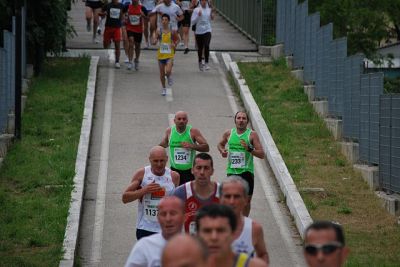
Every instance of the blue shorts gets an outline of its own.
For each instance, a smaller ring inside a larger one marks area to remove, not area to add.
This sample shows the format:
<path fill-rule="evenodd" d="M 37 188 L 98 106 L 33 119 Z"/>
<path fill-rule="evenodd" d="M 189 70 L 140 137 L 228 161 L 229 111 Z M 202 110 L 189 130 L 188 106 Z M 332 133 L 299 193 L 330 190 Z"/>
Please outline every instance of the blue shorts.
<path fill-rule="evenodd" d="M 166 59 L 159 59 L 159 64 L 161 64 L 166 65 L 171 59 L 172 58 L 168 58 Z"/>

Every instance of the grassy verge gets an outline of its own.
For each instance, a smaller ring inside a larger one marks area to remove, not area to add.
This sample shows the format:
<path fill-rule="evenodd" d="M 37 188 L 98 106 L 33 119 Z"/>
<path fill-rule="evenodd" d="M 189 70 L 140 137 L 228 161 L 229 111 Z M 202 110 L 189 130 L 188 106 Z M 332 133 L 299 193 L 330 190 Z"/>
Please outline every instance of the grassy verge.
<path fill-rule="evenodd" d="M 15 143 L 7 155 L 0 170 L 0 266 L 57 266 L 62 254 L 62 245 L 68 212 L 71 189 L 72 191 L 76 156 L 80 133 L 86 89 L 89 62 L 89 58 L 77 59 L 62 59 L 48 59 L 43 74 L 39 77 L 34 79 L 30 87 L 27 103 L 22 120 L 22 140 Z"/>
<path fill-rule="evenodd" d="M 291 77 L 284 60 L 280 60 L 269 64 L 256 63 L 252 64 L 239 64 L 240 69 L 260 109 L 277 145 L 298 188 L 313 187 L 325 188 L 325 193 L 302 193 L 302 196 L 313 219 L 326 219 L 339 222 L 345 227 L 347 242 L 351 250 L 350 257 L 346 266 L 399 266 L 400 260 L 400 227 L 396 223 L 396 218 L 388 214 L 381 206 L 380 202 L 362 179 L 360 175 L 354 172 L 352 167 L 341 154 L 339 148 L 326 128 L 323 121 L 314 113 L 312 106 L 308 102 L 300 82 Z"/>

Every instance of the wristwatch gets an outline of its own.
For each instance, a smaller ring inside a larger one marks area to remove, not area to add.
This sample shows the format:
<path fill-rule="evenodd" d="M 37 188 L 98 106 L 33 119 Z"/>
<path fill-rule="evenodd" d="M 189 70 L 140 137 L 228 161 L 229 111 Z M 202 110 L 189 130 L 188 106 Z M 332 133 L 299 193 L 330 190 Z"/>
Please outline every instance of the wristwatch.
<path fill-rule="evenodd" d="M 251 153 L 254 149 L 254 146 L 250 144 L 248 144 L 248 147 L 247 151 Z"/>

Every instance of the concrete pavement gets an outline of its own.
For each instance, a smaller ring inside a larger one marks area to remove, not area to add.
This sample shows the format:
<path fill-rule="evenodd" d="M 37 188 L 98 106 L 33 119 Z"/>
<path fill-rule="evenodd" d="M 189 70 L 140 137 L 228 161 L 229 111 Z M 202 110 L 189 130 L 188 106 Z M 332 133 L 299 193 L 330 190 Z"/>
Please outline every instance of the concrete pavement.
<path fill-rule="evenodd" d="M 213 54 L 210 71 L 202 72 L 198 70 L 195 51 L 185 55 L 180 51 L 177 52 L 174 69 L 174 83 L 168 97 L 161 96 L 155 51 L 149 50 L 142 51 L 140 71 L 128 71 L 124 67 L 118 70 L 113 68 L 113 50 L 70 50 L 76 54 L 87 53 L 100 56 L 98 70 L 91 141 L 85 186 L 85 190 L 77 256 L 82 266 L 119 266 L 123 265 L 135 240 L 136 203 L 122 204 L 121 198 L 123 190 L 128 184 L 134 171 L 148 163 L 148 152 L 151 147 L 159 143 L 172 115 L 178 110 L 186 110 L 189 114 L 189 122 L 200 129 L 209 143 L 215 163 L 214 179 L 221 180 L 225 175 L 225 160 L 220 157 L 216 145 L 224 130 L 233 127 L 233 115 L 239 105 L 227 82 L 219 53 Z M 305 266 L 301 249 L 301 240 L 292 221 L 273 175 L 267 162 L 257 159 L 255 189 L 250 216 L 260 222 L 264 227 L 264 231 L 272 266 Z M 211 46 L 219 50 L 239 48 L 243 51 L 253 51 L 255 46 L 223 20 L 217 20 L 213 25 L 218 34 L 214 34 Z M 83 5 L 79 2 L 70 13 L 79 36 L 67 42 L 67 47 L 97 48 L 84 28 Z"/>

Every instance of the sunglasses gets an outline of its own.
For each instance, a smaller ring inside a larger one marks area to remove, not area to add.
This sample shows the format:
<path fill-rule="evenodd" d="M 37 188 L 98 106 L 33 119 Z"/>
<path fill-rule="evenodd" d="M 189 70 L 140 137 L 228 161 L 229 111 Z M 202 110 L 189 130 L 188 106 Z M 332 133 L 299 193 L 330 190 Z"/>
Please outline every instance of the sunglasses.
<path fill-rule="evenodd" d="M 342 248 L 343 246 L 341 243 L 337 242 L 331 242 L 333 243 L 321 244 L 309 244 L 305 245 L 304 249 L 306 253 L 313 256 L 317 255 L 318 251 L 323 251 L 321 252 L 325 255 L 328 255 L 334 252 L 339 248 Z"/>

